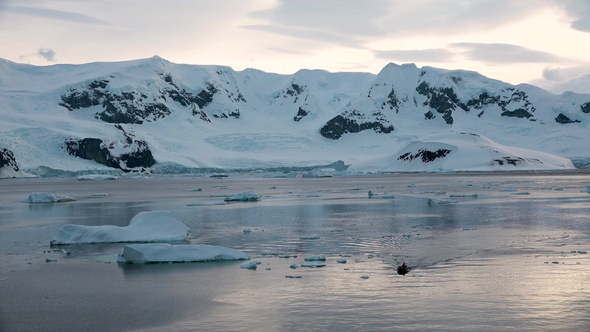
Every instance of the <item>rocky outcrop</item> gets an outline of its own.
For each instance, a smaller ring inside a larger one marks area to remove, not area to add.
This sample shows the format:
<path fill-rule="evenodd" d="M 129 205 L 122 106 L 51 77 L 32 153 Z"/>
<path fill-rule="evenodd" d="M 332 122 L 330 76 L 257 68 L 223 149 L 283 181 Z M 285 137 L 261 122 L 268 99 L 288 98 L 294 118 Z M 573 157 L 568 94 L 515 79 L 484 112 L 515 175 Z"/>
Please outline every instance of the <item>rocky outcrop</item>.
<path fill-rule="evenodd" d="M 135 139 L 133 135 L 127 132 L 120 126 L 118 126 L 124 136 L 124 140 L 105 140 L 97 138 L 69 139 L 64 142 L 64 146 L 66 150 L 70 155 L 88 160 L 91 160 L 103 165 L 125 171 L 141 170 L 153 166 L 156 162 L 148 145 L 145 141 Z"/>
<path fill-rule="evenodd" d="M 443 158 L 447 156 L 452 151 L 448 149 L 439 149 L 432 151 L 424 149 L 419 149 L 416 153 L 412 154 L 411 152 L 404 153 L 398 157 L 398 160 L 411 161 L 415 159 L 419 159 L 426 163 L 431 162 L 439 158 Z"/>
<path fill-rule="evenodd" d="M 568 117 L 562 113 L 560 113 L 555 119 L 556 122 L 562 124 L 579 123 L 582 121 L 578 120 L 572 120 Z"/>
<path fill-rule="evenodd" d="M 0 173 L 4 173 L 1 171 L 4 169 L 11 173 L 16 172 L 20 172 L 20 169 L 17 164 L 16 159 L 12 151 L 6 148 L 2 148 L 1 150 L 0 148 Z"/>
<path fill-rule="evenodd" d="M 380 111 L 373 112 L 370 117 L 357 110 L 351 110 L 338 115 L 327 122 L 320 130 L 320 134 L 324 137 L 335 140 L 338 139 L 347 133 L 357 133 L 366 130 L 371 130 L 371 129 L 377 133 L 390 133 L 394 130 L 393 126 Z"/>

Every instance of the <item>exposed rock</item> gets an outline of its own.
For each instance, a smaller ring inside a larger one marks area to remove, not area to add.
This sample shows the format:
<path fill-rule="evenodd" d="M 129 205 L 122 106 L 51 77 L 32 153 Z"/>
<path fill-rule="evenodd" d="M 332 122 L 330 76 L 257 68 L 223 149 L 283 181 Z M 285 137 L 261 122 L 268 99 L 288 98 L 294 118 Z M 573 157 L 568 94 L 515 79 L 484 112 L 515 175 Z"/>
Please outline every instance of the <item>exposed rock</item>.
<path fill-rule="evenodd" d="M 585 102 L 587 103 L 582 104 L 580 108 L 583 113 L 590 113 L 590 102 Z"/>
<path fill-rule="evenodd" d="M 71 155 L 85 159 L 94 161 L 100 164 L 125 171 L 130 171 L 134 169 L 151 167 L 155 164 L 155 160 L 146 142 L 142 140 L 136 140 L 132 134 L 128 133 L 120 126 L 116 127 L 121 130 L 125 138 L 125 141 L 104 141 L 98 138 L 84 138 L 79 140 L 71 139 L 64 141 L 66 151 Z M 122 151 L 118 153 L 115 151 Z"/>
<path fill-rule="evenodd" d="M 431 151 L 424 149 L 420 149 L 417 153 L 413 154 L 409 152 L 403 154 L 398 157 L 398 160 L 411 161 L 415 159 L 420 158 L 422 162 L 427 163 L 435 160 L 438 158 L 443 158 L 447 156 L 452 150 L 446 149 L 439 149 L 435 151 Z"/>
<path fill-rule="evenodd" d="M 457 109 L 461 109 L 468 112 L 469 108 L 459 100 L 452 87 L 442 87 L 438 88 L 430 87 L 427 82 L 423 82 L 415 89 L 418 93 L 427 97 L 427 99 L 424 103 L 424 106 L 428 106 L 433 109 L 438 113 L 443 114 L 443 118 L 447 124 L 452 125 L 454 121 L 452 116 L 452 112 Z"/>
<path fill-rule="evenodd" d="M 572 120 L 568 117 L 562 113 L 560 113 L 555 119 L 556 122 L 559 123 L 564 124 L 575 123 L 579 123 L 582 121 L 578 120 Z"/>
<path fill-rule="evenodd" d="M 13 152 L 5 147 L 0 150 L 0 177 L 13 177 L 18 176 L 22 174 L 15 157 Z"/>
<path fill-rule="evenodd" d="M 298 111 L 296 115 L 295 117 L 294 115 L 294 121 L 298 122 L 299 121 L 304 117 L 310 113 L 301 107 L 299 107 Z"/>
<path fill-rule="evenodd" d="M 362 131 L 371 129 L 378 133 L 391 133 L 394 129 L 394 128 L 381 112 L 376 111 L 371 115 L 374 119 L 373 121 L 369 120 L 366 115 L 357 110 L 351 110 L 338 115 L 327 122 L 320 130 L 320 134 L 325 137 L 331 139 L 337 139 L 347 133 L 357 133 Z"/>
<path fill-rule="evenodd" d="M 505 111 L 501 113 L 501 116 L 511 117 L 522 118 L 531 118 L 533 115 L 526 110 L 521 108 L 519 108 L 513 111 Z"/>

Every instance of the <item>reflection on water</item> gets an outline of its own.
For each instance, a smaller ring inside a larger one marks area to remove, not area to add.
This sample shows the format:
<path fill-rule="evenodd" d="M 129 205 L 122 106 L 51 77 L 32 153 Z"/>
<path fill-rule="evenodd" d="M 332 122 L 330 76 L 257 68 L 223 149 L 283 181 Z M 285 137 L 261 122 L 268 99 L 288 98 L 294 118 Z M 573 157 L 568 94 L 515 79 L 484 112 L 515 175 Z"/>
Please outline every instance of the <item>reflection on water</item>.
<path fill-rule="evenodd" d="M 581 193 L 590 180 L 586 175 L 522 175 L 425 174 L 324 179 L 243 179 L 176 178 L 81 182 L 60 179 L 7 181 L 0 189 L 0 250 L 3 260 L 13 265 L 22 256 L 32 263 L 28 266 L 9 267 L 24 277 L 11 279 L 10 274 L 0 273 L 0 293 L 8 294 L 11 306 L 0 306 L 0 319 L 6 322 L 0 329 L 11 330 L 26 318 L 30 324 L 48 324 L 64 329 L 87 329 L 84 318 L 105 330 L 177 331 L 208 330 L 263 330 L 308 331 L 312 330 L 495 331 L 534 331 L 543 330 L 582 331 L 590 329 L 589 311 L 590 239 L 590 195 Z M 191 228 L 190 243 L 215 244 L 243 250 L 262 263 L 256 271 L 242 270 L 237 262 L 191 264 L 119 265 L 112 263 L 123 244 L 66 246 L 72 254 L 53 263 L 45 263 L 43 255 L 58 227 L 64 223 L 125 226 L 139 211 L 167 209 Z M 74 202 L 58 204 L 28 204 L 20 201 L 33 191 L 61 193 L 78 199 Z M 218 202 L 221 195 L 247 191 L 262 194 L 262 202 L 191 206 L 186 204 Z M 69 316 L 34 314 L 52 306 L 30 299 L 34 293 L 52 294 Z M 321 254 L 327 257 L 325 268 L 290 268 L 290 264 L 301 264 L 308 254 Z M 415 269 L 403 277 L 396 274 L 396 266 L 405 261 Z M 445 199 L 457 193 L 452 204 L 426 204 L 429 198 Z M 78 297 L 91 295 L 98 300 L 82 304 Z M 389 196 L 368 199 L 367 191 Z M 14 292 L 25 285 L 29 296 Z M 144 320 L 128 320 L 148 313 Z M 300 275 L 301 279 L 289 279 L 286 275 Z M 109 194 L 101 197 L 91 196 L 97 192 Z M 511 195 L 515 192 L 528 192 L 528 195 Z M 345 257 L 346 265 L 335 262 Z"/>

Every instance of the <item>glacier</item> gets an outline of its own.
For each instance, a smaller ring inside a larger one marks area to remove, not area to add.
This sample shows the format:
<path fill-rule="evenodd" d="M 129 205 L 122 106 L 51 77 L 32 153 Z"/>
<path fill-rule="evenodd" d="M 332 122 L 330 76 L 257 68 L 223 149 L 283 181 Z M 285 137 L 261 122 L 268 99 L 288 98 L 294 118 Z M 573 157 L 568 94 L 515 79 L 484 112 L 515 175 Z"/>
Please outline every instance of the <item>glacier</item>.
<path fill-rule="evenodd" d="M 78 176 L 92 174 L 120 175 L 129 172 L 158 173 L 205 173 L 244 170 L 290 170 L 307 173 L 338 162 L 356 173 L 372 171 L 423 171 L 569 169 L 574 166 L 561 158 L 573 159 L 579 167 L 590 160 L 590 152 L 585 145 L 590 115 L 590 95 L 570 92 L 555 95 L 529 84 L 513 85 L 486 77 L 475 72 L 424 67 L 420 68 L 412 64 L 388 64 L 377 74 L 354 72 L 331 73 L 323 70 L 301 70 L 291 75 L 268 73 L 253 69 L 237 71 L 225 66 L 175 64 L 156 56 L 151 58 L 119 62 L 99 62 L 80 65 L 35 66 L 0 60 L 0 149 L 6 158 L 0 160 L 0 177 L 37 176 Z M 459 151 L 474 149 L 473 140 L 462 133 L 477 134 L 499 153 L 496 159 L 525 160 L 519 163 L 489 164 L 491 150 L 477 154 L 483 158 L 473 165 L 474 156 L 464 159 L 459 152 L 451 153 L 444 163 L 393 163 L 389 158 L 412 144 L 451 144 Z"/>

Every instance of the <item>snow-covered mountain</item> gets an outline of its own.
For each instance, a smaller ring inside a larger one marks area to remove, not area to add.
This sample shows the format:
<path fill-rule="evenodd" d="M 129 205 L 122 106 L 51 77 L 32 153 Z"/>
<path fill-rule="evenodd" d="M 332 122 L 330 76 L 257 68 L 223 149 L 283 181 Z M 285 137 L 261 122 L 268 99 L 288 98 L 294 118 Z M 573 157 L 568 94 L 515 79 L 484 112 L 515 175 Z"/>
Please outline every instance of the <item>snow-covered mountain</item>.
<path fill-rule="evenodd" d="M 417 142 L 434 133 L 474 133 L 493 144 L 543 152 L 542 157 L 551 154 L 576 160 L 590 160 L 588 125 L 590 121 L 590 95 L 567 93 L 556 95 L 530 85 L 513 85 L 488 78 L 474 72 L 446 70 L 408 65 L 387 64 L 378 75 L 366 73 L 331 73 L 319 70 L 302 70 L 292 75 L 279 75 L 251 69 L 235 71 L 228 67 L 173 64 L 157 56 L 147 59 L 122 62 L 38 67 L 0 59 L 0 150 L 5 149 L 17 163 L 13 167 L 41 176 L 50 170 L 62 170 L 70 172 L 150 169 L 155 172 L 175 172 L 199 169 L 249 169 L 320 166 L 340 160 L 347 165 L 375 165 L 376 161 L 399 152 L 410 143 Z M 459 135 L 453 138 L 454 146 L 463 146 L 458 142 L 470 135 Z M 503 155 L 499 157 L 528 159 L 526 155 Z M 408 170 L 428 170 L 432 168 L 422 165 Z M 509 148 L 504 150 L 513 154 L 523 150 Z M 464 144 L 473 145 L 473 139 L 467 139 Z"/>

